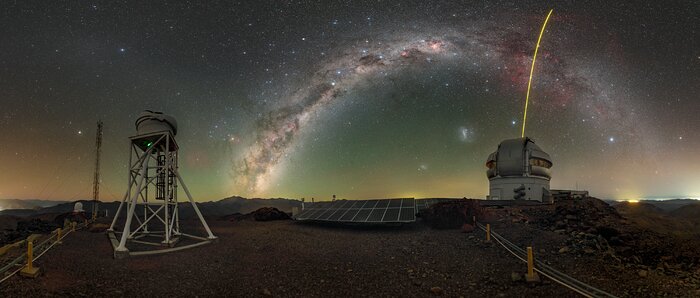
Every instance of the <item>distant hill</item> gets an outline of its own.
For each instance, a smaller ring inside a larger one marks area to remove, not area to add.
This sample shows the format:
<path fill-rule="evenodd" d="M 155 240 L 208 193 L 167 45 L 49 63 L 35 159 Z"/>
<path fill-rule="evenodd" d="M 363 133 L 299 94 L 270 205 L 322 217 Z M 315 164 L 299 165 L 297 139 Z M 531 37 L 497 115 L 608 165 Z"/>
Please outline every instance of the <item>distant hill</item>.
<path fill-rule="evenodd" d="M 670 212 L 679 208 L 687 205 L 691 205 L 700 203 L 700 201 L 693 199 L 680 199 L 660 200 L 647 199 L 638 201 L 641 203 L 650 204 L 661 209 L 666 212 Z M 615 207 L 620 204 L 625 204 L 628 202 L 624 201 L 606 200 L 604 201 L 608 204 Z"/>
<path fill-rule="evenodd" d="M 0 199 L 0 210 L 13 209 L 33 209 L 47 207 L 52 206 L 63 203 L 68 202 L 66 201 L 37 200 L 33 199 L 29 200 L 13 199 Z"/>
<path fill-rule="evenodd" d="M 695 200 L 676 200 L 668 204 L 658 204 L 665 201 L 648 201 L 646 200 L 635 203 L 623 202 L 618 202 L 613 206 L 617 211 L 631 222 L 640 227 L 660 233 L 684 237 L 696 237 L 700 236 L 700 204 Z M 668 211 L 668 207 L 676 205 L 682 206 L 677 209 L 672 211 Z"/>
<path fill-rule="evenodd" d="M 219 217 L 236 213 L 248 213 L 263 207 L 274 207 L 285 212 L 291 212 L 292 208 L 301 206 L 301 202 L 297 200 L 280 198 L 266 199 L 257 198 L 249 199 L 237 196 L 234 196 L 217 201 L 203 202 L 196 203 L 200 210 L 205 217 Z M 0 216 L 31 217 L 38 216 L 44 214 L 58 214 L 72 211 L 76 202 L 82 202 L 84 210 L 89 212 L 92 208 L 92 202 L 84 200 L 73 202 L 60 202 L 56 205 L 47 207 L 37 207 L 18 209 L 9 209 L 0 211 Z M 185 201 L 180 203 L 179 212 L 180 218 L 184 219 L 195 218 L 196 214 L 191 205 Z M 120 203 L 115 201 L 113 202 L 100 202 L 99 207 L 101 211 L 108 210 L 110 217 L 116 212 Z"/>
<path fill-rule="evenodd" d="M 625 202 L 620 202 L 614 206 L 620 214 L 632 214 L 652 216 L 658 216 L 667 214 L 665 210 L 652 203 L 645 201 L 635 203 Z"/>
<path fill-rule="evenodd" d="M 700 222 L 700 202 L 694 202 L 696 203 L 684 205 L 670 212 L 671 216 L 675 217 L 675 218 L 691 220 Z"/>

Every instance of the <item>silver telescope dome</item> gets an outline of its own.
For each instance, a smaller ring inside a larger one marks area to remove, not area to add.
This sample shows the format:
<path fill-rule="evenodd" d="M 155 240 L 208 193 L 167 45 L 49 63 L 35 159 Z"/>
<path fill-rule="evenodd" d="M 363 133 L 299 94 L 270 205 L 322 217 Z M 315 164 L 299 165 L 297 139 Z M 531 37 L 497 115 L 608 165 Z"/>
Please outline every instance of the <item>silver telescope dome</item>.
<path fill-rule="evenodd" d="M 508 139 L 501 142 L 498 147 L 497 151 L 490 154 L 486 162 L 487 169 L 487 177 L 490 179 L 498 176 L 503 177 L 537 176 L 550 179 L 551 175 L 550 169 L 552 165 L 551 157 L 545 152 L 529 138 L 524 138 Z"/>
<path fill-rule="evenodd" d="M 137 119 L 135 123 L 138 135 L 142 135 L 151 133 L 169 131 L 174 135 L 178 134 L 177 133 L 177 123 L 176 119 L 172 116 L 158 112 L 148 110 L 144 110 Z"/>

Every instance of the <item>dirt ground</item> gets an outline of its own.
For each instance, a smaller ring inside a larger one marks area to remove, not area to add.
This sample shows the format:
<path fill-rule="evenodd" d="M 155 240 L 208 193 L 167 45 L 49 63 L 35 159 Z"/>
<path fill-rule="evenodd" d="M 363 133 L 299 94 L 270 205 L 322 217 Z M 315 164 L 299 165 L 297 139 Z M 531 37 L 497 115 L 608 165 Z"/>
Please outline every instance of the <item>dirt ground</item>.
<path fill-rule="evenodd" d="M 112 259 L 112 248 L 105 234 L 79 231 L 64 239 L 64 243 L 50 251 L 35 264 L 44 272 L 35 280 L 13 277 L 0 286 L 0 297 L 64 296 L 120 297 L 185 296 L 220 297 L 224 296 L 383 297 L 427 297 L 439 295 L 451 297 L 577 297 L 575 293 L 546 279 L 536 286 L 513 280 L 513 273 L 525 274 L 526 266 L 497 244 L 483 242 L 484 232 L 462 233 L 458 230 L 433 230 L 419 223 L 399 227 L 353 228 L 295 223 L 291 220 L 267 222 L 244 221 L 236 222 L 210 220 L 209 224 L 221 241 L 213 244 L 157 256 L 134 257 L 124 260 Z M 643 297 L 700 295 L 698 289 L 678 286 L 671 277 L 661 276 L 638 277 L 636 269 L 608 265 L 604 259 L 595 256 L 559 254 L 558 249 L 559 234 L 534 230 L 525 224 L 494 224 L 494 229 L 518 245 L 535 244 L 535 256 L 574 277 L 618 296 Z M 194 226 L 195 222 L 182 223 Z"/>

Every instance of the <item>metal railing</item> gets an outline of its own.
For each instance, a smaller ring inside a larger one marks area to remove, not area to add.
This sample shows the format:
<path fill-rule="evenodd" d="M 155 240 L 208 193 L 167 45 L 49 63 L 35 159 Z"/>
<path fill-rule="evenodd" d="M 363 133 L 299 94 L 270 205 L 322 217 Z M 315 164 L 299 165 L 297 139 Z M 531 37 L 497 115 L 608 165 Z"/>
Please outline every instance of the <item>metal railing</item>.
<path fill-rule="evenodd" d="M 534 260 L 535 265 L 534 271 L 586 297 L 617 297 L 615 296 L 578 280 L 551 267 L 538 260 Z M 517 258 L 526 263 L 528 263 L 527 258 L 528 255 L 526 251 L 506 239 L 491 229 L 490 226 L 487 227 L 477 222 L 476 225 L 482 230 L 487 233 L 487 237 L 494 240 Z"/>
<path fill-rule="evenodd" d="M 47 235 L 49 236 L 38 244 L 33 245 L 34 241 L 31 236 L 24 240 L 20 248 L 24 248 L 25 252 L 21 253 L 20 255 L 4 265 L 0 268 L 0 277 L 1 275 L 0 284 L 16 274 L 26 267 L 31 267 L 31 263 L 41 257 L 68 235 L 73 232 L 84 228 L 91 224 L 93 220 L 89 220 L 82 223 L 72 222 L 62 228 L 58 228 Z"/>

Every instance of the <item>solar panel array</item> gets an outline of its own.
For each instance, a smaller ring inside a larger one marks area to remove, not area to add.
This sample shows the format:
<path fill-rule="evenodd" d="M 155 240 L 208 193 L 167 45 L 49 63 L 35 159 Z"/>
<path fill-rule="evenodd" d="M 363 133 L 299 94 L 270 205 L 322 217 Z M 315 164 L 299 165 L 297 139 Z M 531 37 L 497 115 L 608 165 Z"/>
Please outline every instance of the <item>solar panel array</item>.
<path fill-rule="evenodd" d="M 461 199 L 453 198 L 428 198 L 426 199 L 422 199 L 416 200 L 416 212 L 420 212 L 428 208 L 432 205 L 438 203 L 452 201 L 457 201 Z"/>
<path fill-rule="evenodd" d="M 294 218 L 297 220 L 322 221 L 356 223 L 400 223 L 415 222 L 416 207 L 414 198 L 400 198 L 398 199 L 366 200 L 341 200 L 330 202 L 320 202 L 306 205 L 304 209 Z"/>

